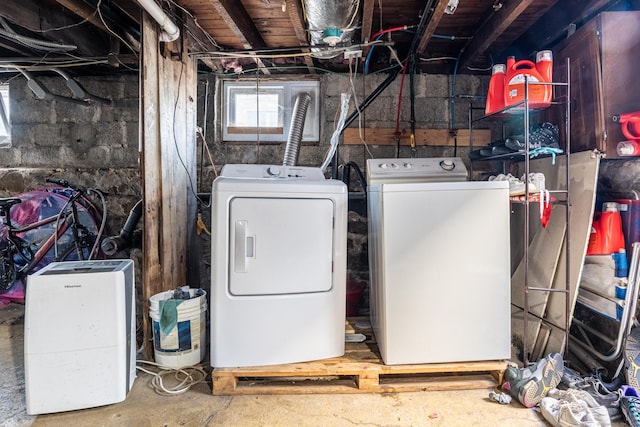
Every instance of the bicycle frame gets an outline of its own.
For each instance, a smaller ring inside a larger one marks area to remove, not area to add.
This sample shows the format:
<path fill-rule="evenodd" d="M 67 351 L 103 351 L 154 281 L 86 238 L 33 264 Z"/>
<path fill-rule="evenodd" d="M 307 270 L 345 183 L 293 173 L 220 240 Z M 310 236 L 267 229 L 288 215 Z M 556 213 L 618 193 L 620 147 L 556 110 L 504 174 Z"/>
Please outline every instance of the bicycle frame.
<path fill-rule="evenodd" d="M 77 209 L 74 204 L 71 211 L 63 214 L 64 220 L 59 223 L 60 215 L 55 215 L 19 228 L 8 227 L 8 239 L 15 248 L 19 256 L 25 257 L 21 253 L 22 248 L 27 244 L 20 235 L 24 235 L 28 231 L 34 230 L 54 222 L 59 222 L 54 231 L 44 242 L 33 255 L 29 261 L 25 259 L 26 263 L 22 268 L 16 271 L 20 276 L 24 276 L 34 268 L 54 246 L 58 240 L 62 238 L 68 229 L 72 227 L 73 239 L 79 259 L 83 259 L 82 248 L 78 246 L 79 238 L 77 228 L 72 226 L 77 224 Z M 18 238 L 21 242 L 17 242 Z"/>
<path fill-rule="evenodd" d="M 60 261 L 73 259 L 82 260 L 92 259 L 99 254 L 100 246 L 99 244 L 105 222 L 105 218 L 87 197 L 87 190 L 72 185 L 65 181 L 48 178 L 47 182 L 59 183 L 60 187 L 52 187 L 41 190 L 35 190 L 26 197 L 43 197 L 42 201 L 47 200 L 46 205 L 51 207 L 58 205 L 54 212 L 47 212 L 48 218 L 33 221 L 32 213 L 28 213 L 26 217 L 17 216 L 13 218 L 13 207 L 17 204 L 4 205 L 2 215 L 4 227 L 0 253 L 0 306 L 9 298 L 16 299 L 24 298 L 24 279 L 43 265 L 52 261 Z M 104 211 L 104 200 L 101 191 L 88 189 L 101 197 Z M 39 196 L 50 192 L 50 196 Z M 18 282 L 17 288 L 12 287 Z"/>

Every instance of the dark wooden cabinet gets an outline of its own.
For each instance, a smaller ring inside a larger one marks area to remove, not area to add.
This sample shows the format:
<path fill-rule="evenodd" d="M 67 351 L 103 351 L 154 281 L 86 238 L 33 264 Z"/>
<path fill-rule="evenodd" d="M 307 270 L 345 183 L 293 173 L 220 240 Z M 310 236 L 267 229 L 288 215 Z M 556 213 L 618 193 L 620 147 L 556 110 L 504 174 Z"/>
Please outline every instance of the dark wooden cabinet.
<path fill-rule="evenodd" d="M 616 150 L 617 143 L 626 139 L 622 134 L 620 124 L 612 120 L 614 115 L 640 110 L 640 11 L 625 11 L 623 12 L 603 12 L 581 27 L 571 36 L 561 42 L 553 49 L 554 59 L 554 81 L 563 81 L 566 74 L 566 58 L 570 57 L 571 77 L 570 93 L 571 109 L 571 152 L 597 149 L 610 158 L 618 157 Z M 556 91 L 566 90 L 563 86 Z"/>

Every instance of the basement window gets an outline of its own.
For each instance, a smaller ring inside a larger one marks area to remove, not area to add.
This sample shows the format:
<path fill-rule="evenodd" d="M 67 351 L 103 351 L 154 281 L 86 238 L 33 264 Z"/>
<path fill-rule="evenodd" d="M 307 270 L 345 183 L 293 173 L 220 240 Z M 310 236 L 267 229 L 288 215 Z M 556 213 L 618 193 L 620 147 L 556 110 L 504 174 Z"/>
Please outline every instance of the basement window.
<path fill-rule="evenodd" d="M 0 84 L 0 147 L 11 147 L 11 131 L 9 109 L 9 84 Z"/>
<path fill-rule="evenodd" d="M 223 81 L 223 140 L 228 141 L 246 141 L 283 142 L 287 140 L 295 102 L 298 95 L 305 92 L 312 96 L 306 113 L 302 137 L 302 141 L 319 141 L 319 107 L 318 103 L 319 81 L 271 81 L 267 82 L 251 80 L 252 81 Z"/>

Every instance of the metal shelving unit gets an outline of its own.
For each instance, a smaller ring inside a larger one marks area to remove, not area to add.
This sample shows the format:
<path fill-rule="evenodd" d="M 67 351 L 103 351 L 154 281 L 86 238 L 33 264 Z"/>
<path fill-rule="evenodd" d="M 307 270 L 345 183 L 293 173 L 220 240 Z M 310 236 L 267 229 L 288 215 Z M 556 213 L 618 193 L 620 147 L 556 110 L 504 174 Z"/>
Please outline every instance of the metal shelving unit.
<path fill-rule="evenodd" d="M 566 170 L 565 176 L 566 184 L 566 190 L 549 190 L 551 194 L 557 195 L 555 203 L 566 204 L 565 219 L 567 225 L 564 239 L 566 263 L 565 289 L 546 288 L 529 286 L 529 279 L 530 203 L 542 203 L 542 201 L 532 201 L 526 184 L 524 199 L 520 201 L 512 201 L 512 203 L 519 203 L 524 205 L 524 220 L 523 235 L 524 249 L 523 260 L 524 266 L 523 349 L 523 362 L 525 366 L 529 364 L 528 324 L 530 315 L 529 296 L 530 292 L 553 292 L 565 294 L 565 323 L 563 331 L 565 336 L 564 352 L 566 353 L 569 341 L 570 315 L 571 307 L 570 302 L 570 221 L 570 155 L 571 151 L 570 114 L 570 58 L 566 59 L 566 82 L 532 82 L 525 74 L 524 81 L 524 97 L 523 101 L 487 115 L 474 119 L 470 116 L 469 120 L 470 142 L 471 149 L 473 149 L 473 124 L 483 120 L 495 119 L 504 120 L 505 113 L 509 113 L 507 117 L 514 118 L 514 111 L 522 110 L 524 142 L 525 147 L 523 151 L 477 159 L 472 159 L 471 163 L 480 161 L 497 160 L 513 162 L 523 161 L 524 165 L 524 176 L 528 177 L 531 170 L 529 146 L 531 112 L 529 98 L 529 87 L 535 85 L 544 85 L 553 86 L 555 96 L 555 87 L 566 87 L 566 95 L 562 97 L 553 97 L 552 105 L 564 105 L 565 142 Z"/>

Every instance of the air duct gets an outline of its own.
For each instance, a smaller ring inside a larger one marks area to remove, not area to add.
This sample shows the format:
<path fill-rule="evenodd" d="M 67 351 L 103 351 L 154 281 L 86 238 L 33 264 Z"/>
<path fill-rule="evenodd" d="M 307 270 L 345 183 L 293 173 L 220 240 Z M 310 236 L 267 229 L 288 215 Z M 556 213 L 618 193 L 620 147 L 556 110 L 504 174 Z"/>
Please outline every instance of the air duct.
<path fill-rule="evenodd" d="M 334 46 L 340 43 L 350 43 L 354 32 L 360 23 L 360 4 L 359 0 L 339 0 L 335 1 L 325 0 L 304 0 L 304 5 L 307 21 L 308 30 L 310 34 L 310 46 L 320 46 L 325 45 Z M 320 53 L 316 56 L 325 57 L 333 57 L 339 54 L 324 54 Z M 311 51 L 320 52 L 316 48 Z"/>
<path fill-rule="evenodd" d="M 307 110 L 311 100 L 311 94 L 304 92 L 299 94 L 298 95 L 294 105 L 290 128 L 286 145 L 283 164 L 285 166 L 293 166 L 297 165 L 299 150 L 299 146 L 301 142 Z"/>

